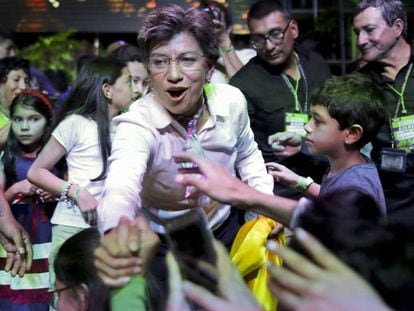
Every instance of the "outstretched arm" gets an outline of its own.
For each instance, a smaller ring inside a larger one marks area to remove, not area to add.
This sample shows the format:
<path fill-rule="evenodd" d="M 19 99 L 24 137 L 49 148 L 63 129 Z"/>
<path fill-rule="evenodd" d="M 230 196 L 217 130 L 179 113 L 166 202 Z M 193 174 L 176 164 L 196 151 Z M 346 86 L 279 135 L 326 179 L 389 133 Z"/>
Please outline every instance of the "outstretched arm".
<path fill-rule="evenodd" d="M 266 165 L 269 174 L 273 176 L 276 182 L 280 182 L 282 184 L 286 186 L 298 190 L 296 191 L 301 191 L 298 186 L 300 179 L 306 179 L 302 176 L 300 176 L 288 168 L 284 165 L 278 163 L 272 162 L 267 162 Z M 320 184 L 312 182 L 310 186 L 303 192 L 306 196 L 315 198 L 315 197 L 319 196 L 320 190 Z"/>
<path fill-rule="evenodd" d="M 197 166 L 197 173 L 202 174 L 202 179 L 190 174 L 194 174 L 194 169 L 179 168 L 179 173 L 176 177 L 176 182 L 185 185 L 190 185 L 196 187 L 202 192 L 218 201 L 261 214 L 277 220 L 285 225 L 289 225 L 293 211 L 297 205 L 297 201 L 282 197 L 265 194 L 258 191 L 250 187 L 229 173 L 225 168 L 218 164 L 189 154 L 180 154 L 173 157 L 178 162 L 194 162 Z"/>

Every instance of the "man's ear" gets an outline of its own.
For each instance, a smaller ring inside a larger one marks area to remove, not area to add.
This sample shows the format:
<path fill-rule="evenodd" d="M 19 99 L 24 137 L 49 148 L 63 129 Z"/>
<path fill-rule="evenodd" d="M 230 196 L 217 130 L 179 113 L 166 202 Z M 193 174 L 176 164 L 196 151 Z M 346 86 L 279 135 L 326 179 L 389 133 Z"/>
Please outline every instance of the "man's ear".
<path fill-rule="evenodd" d="M 354 144 L 355 143 L 360 140 L 363 134 L 363 130 L 364 131 L 362 126 L 358 124 L 353 124 L 352 126 L 347 129 L 347 133 L 345 137 L 345 144 L 350 145 Z"/>
<path fill-rule="evenodd" d="M 402 19 L 398 18 L 394 21 L 393 27 L 397 33 L 397 37 L 400 37 L 402 35 L 404 28 L 404 21 Z"/>
<path fill-rule="evenodd" d="M 297 22 L 295 20 L 291 20 L 290 23 L 290 27 L 293 38 L 296 39 L 299 37 L 299 28 Z"/>

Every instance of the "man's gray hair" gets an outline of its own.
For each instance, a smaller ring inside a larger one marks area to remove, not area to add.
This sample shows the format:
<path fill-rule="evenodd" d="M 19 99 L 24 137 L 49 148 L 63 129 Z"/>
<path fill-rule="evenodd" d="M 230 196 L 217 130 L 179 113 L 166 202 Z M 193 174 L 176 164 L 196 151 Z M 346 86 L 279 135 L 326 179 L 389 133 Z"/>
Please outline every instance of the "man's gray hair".
<path fill-rule="evenodd" d="M 397 19 L 401 19 L 404 24 L 402 34 L 404 38 L 407 38 L 407 16 L 405 11 L 405 7 L 402 1 L 398 0 L 361 0 L 357 5 L 354 11 L 354 17 L 366 9 L 370 7 L 378 8 L 381 11 L 383 19 L 386 21 L 387 25 L 391 27 Z"/>

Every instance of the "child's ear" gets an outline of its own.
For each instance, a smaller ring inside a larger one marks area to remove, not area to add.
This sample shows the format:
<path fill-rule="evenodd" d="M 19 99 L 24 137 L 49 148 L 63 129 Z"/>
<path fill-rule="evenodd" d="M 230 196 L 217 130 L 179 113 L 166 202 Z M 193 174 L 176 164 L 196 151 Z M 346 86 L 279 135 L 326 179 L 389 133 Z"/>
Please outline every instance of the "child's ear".
<path fill-rule="evenodd" d="M 112 92 L 111 85 L 110 85 L 106 83 L 105 82 L 102 86 L 102 90 L 105 97 L 109 100 L 113 99 L 112 98 Z"/>
<path fill-rule="evenodd" d="M 359 140 L 360 140 L 363 134 L 363 129 L 361 125 L 357 124 L 353 124 L 352 126 L 348 128 L 348 132 L 345 137 L 345 144 L 350 145 L 354 144 L 355 143 Z"/>
<path fill-rule="evenodd" d="M 90 293 L 88 288 L 86 284 L 82 283 L 76 291 L 79 299 L 79 301 L 82 307 L 81 309 L 84 310 L 88 310 L 89 308 L 89 297 Z"/>

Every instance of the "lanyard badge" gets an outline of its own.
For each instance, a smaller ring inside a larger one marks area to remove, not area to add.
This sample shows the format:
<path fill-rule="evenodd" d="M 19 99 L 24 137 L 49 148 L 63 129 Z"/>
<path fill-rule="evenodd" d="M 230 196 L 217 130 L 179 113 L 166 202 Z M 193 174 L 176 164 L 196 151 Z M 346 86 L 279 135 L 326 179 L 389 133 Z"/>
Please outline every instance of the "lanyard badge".
<path fill-rule="evenodd" d="M 380 153 L 381 157 L 381 165 L 380 167 L 382 171 L 394 172 L 399 173 L 404 173 L 406 168 L 406 154 L 405 150 L 401 149 L 389 148 L 383 148 Z"/>
<path fill-rule="evenodd" d="M 295 81 L 295 85 L 292 84 L 288 77 L 284 73 L 281 75 L 285 83 L 292 95 L 294 99 L 294 113 L 285 113 L 285 131 L 292 132 L 304 137 L 306 133 L 304 129 L 305 124 L 309 121 L 309 117 L 307 114 L 308 89 L 306 76 L 300 62 L 298 55 L 295 52 L 296 63 L 299 79 Z M 304 108 L 300 105 L 298 93 L 299 85 L 299 80 L 303 79 L 305 90 L 305 99 Z"/>
<path fill-rule="evenodd" d="M 391 128 L 392 136 L 394 143 L 396 147 L 404 150 L 407 152 L 414 148 L 414 115 L 409 115 L 391 119 Z"/>
<path fill-rule="evenodd" d="M 410 115 L 391 119 L 391 132 L 393 143 L 397 148 L 383 148 L 381 151 L 381 170 L 400 173 L 404 173 L 406 168 L 406 157 L 407 153 L 411 151 L 414 147 L 414 115 Z"/>
<path fill-rule="evenodd" d="M 308 122 L 309 118 L 310 117 L 306 114 L 298 113 L 285 113 L 285 131 L 289 132 L 293 132 L 303 137 L 306 133 L 304 129 L 305 124 Z"/>
<path fill-rule="evenodd" d="M 380 167 L 382 171 L 387 171 L 391 172 L 404 173 L 406 168 L 406 161 L 407 153 L 411 151 L 414 147 L 414 115 L 406 115 L 397 117 L 400 109 L 402 114 L 407 114 L 407 110 L 405 104 L 404 95 L 409 78 L 414 64 L 411 62 L 406 73 L 400 90 L 396 89 L 393 85 L 387 84 L 391 91 L 392 91 L 398 96 L 398 100 L 394 117 L 390 122 L 392 146 L 397 148 L 383 148 L 380 153 L 381 157 L 381 163 Z"/>

